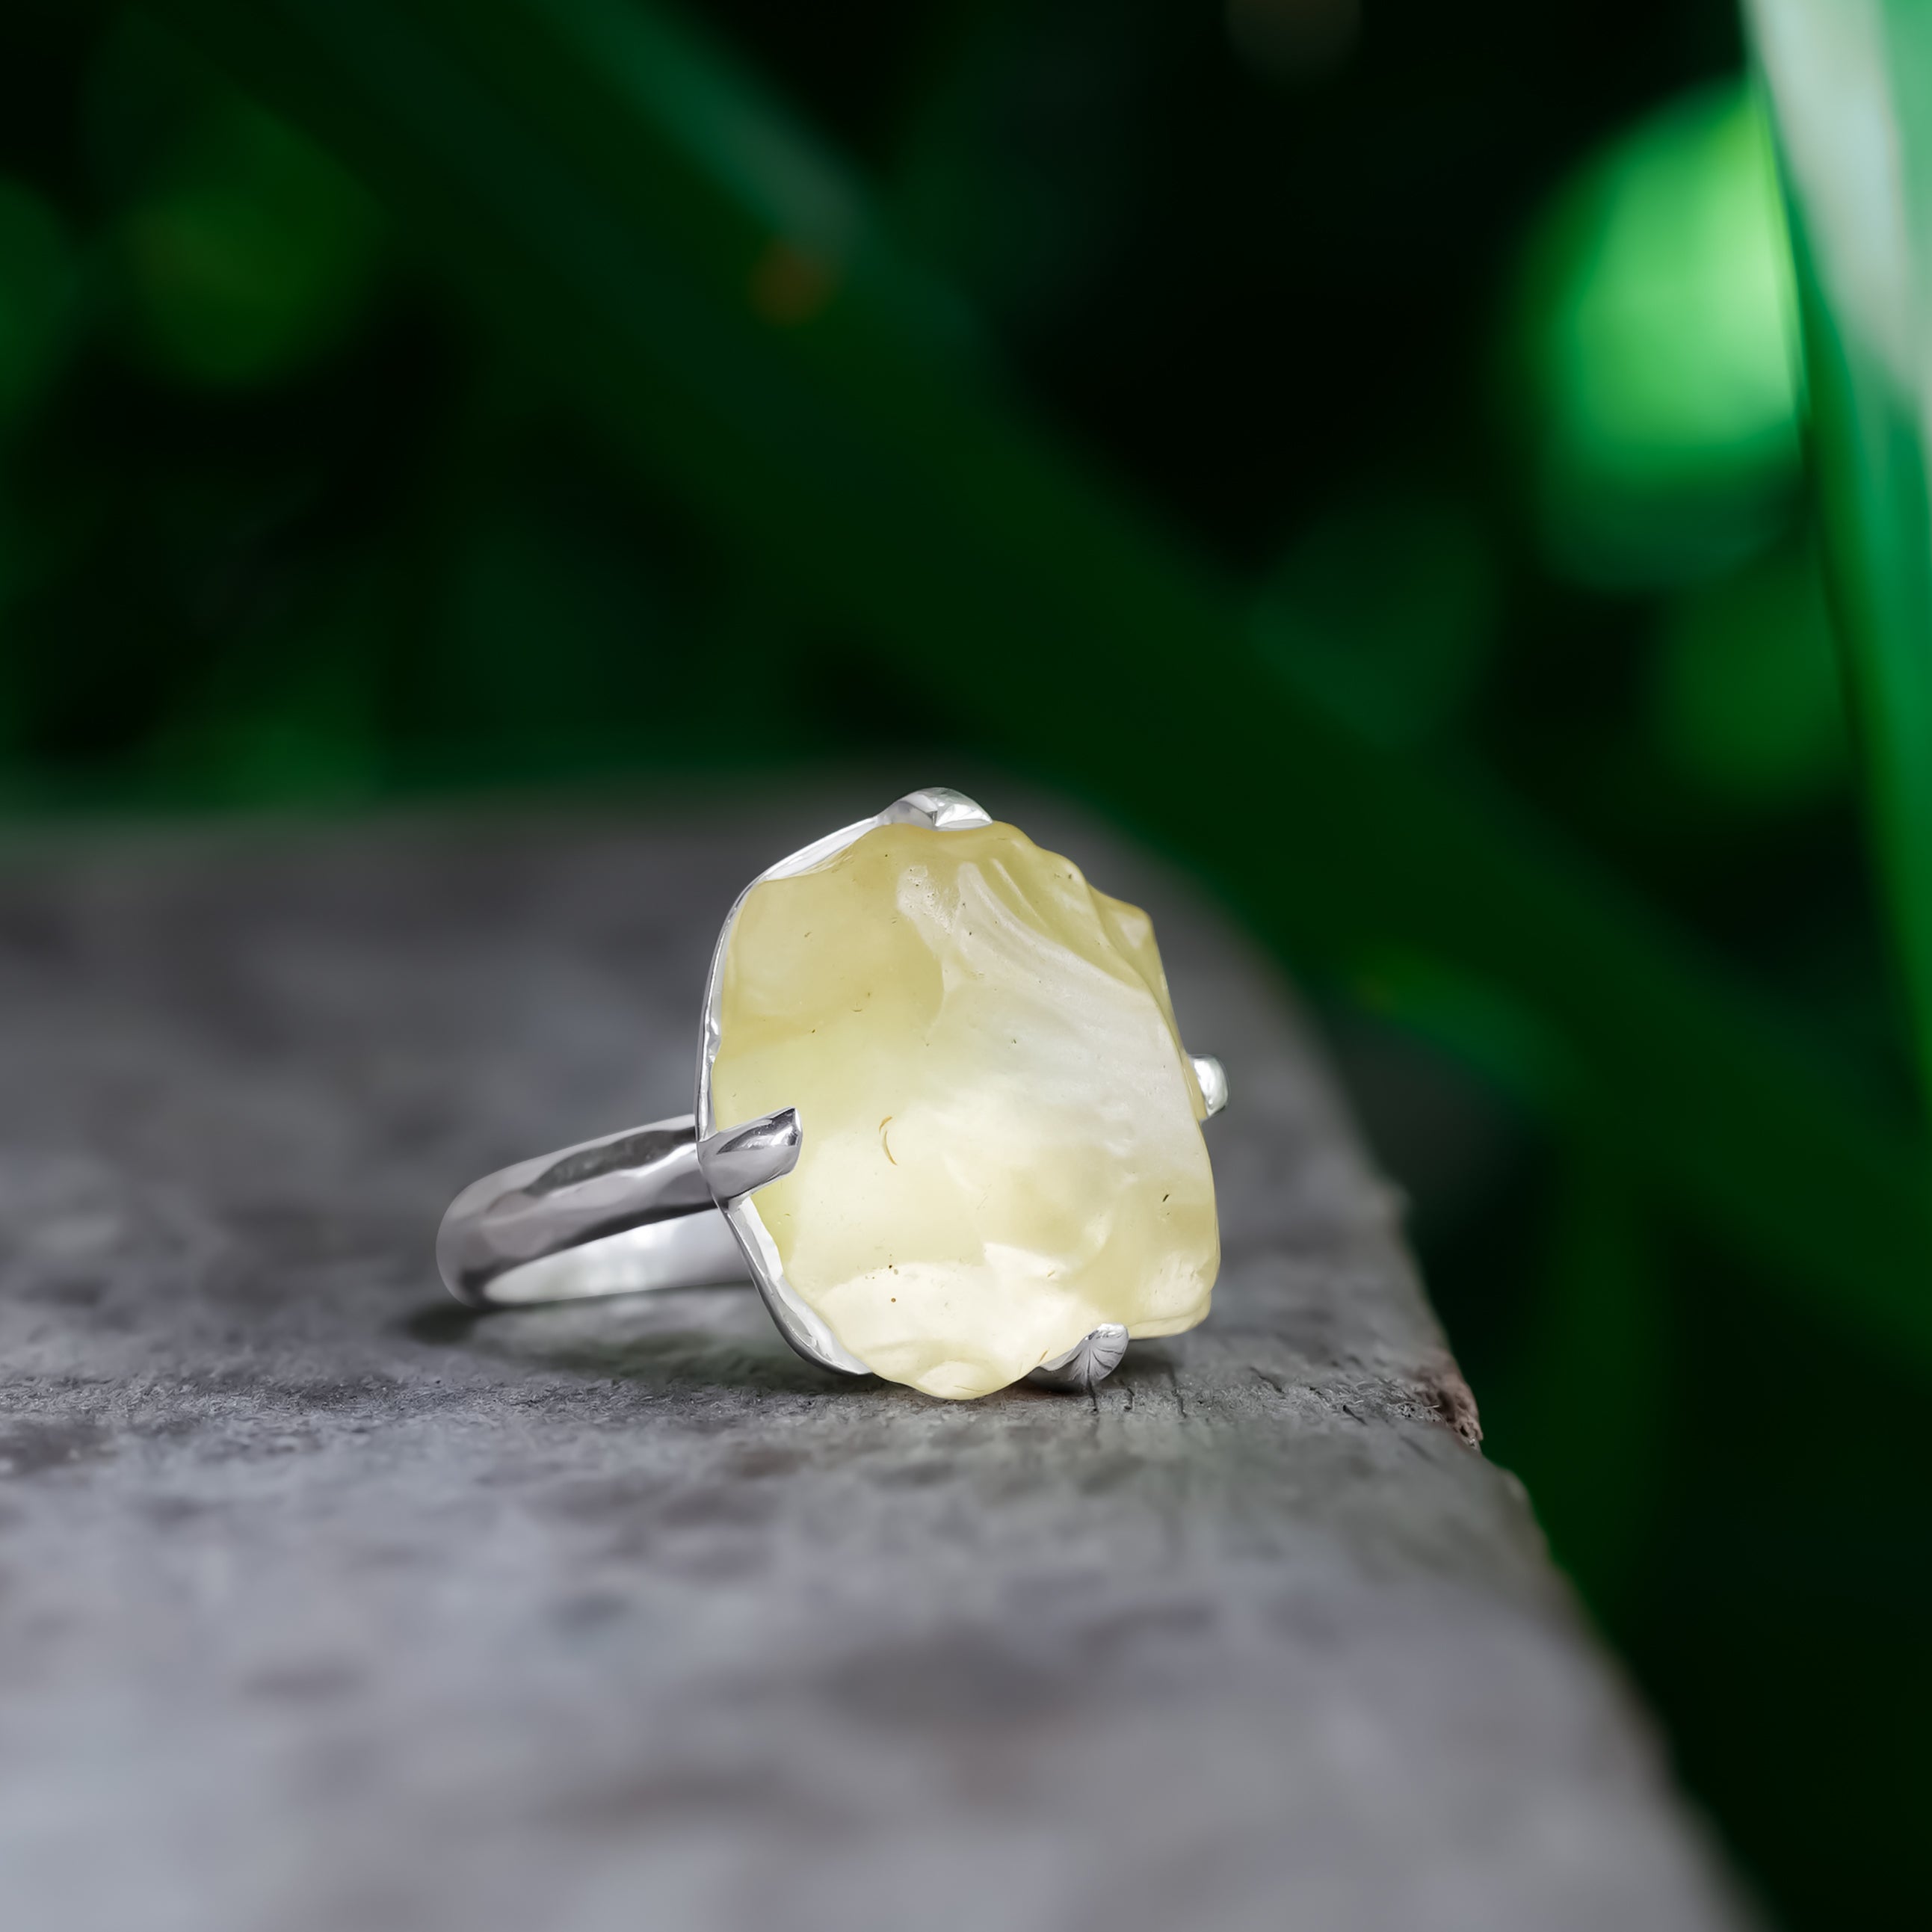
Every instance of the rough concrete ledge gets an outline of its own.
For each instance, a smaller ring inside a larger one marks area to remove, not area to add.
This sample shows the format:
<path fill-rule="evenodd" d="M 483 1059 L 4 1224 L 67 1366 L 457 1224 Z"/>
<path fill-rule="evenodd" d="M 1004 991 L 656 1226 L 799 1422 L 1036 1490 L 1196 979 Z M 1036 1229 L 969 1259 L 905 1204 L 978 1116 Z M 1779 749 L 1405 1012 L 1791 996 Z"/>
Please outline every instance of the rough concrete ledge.
<path fill-rule="evenodd" d="M 1133 1354 L 1091 1400 L 1024 1389 L 964 1406 L 819 1374 L 786 1352 L 748 1294 L 717 1292 L 468 1317 L 441 1296 L 429 1263 L 435 1220 L 458 1185 L 502 1161 L 687 1106 L 699 986 L 718 920 L 760 864 L 873 802 L 868 794 L 711 825 L 568 816 L 16 842 L 0 866 L 0 1853 L 15 1924 L 205 1932 L 781 1927 L 1269 1928 L 1268 1932 L 1701 1932 L 1742 1920 L 1625 1694 L 1551 1570 L 1520 1488 L 1476 1448 L 1475 1413 L 1401 1246 L 1394 1196 L 1370 1172 L 1279 983 L 1202 906 L 1088 826 L 1028 822 L 1156 917 L 1190 1042 L 1226 1060 L 1235 1099 L 1213 1132 L 1227 1264 L 1208 1325 Z"/>

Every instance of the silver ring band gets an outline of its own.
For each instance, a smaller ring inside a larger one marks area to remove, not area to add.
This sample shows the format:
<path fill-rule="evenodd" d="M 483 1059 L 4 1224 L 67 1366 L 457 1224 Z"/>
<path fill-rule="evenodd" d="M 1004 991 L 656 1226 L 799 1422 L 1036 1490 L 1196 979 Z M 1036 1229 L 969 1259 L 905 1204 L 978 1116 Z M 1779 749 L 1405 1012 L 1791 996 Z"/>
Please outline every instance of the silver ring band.
<path fill-rule="evenodd" d="M 477 1309 L 751 1280 L 745 1258 L 722 1209 L 728 1202 L 791 1171 L 801 1142 L 796 1114 L 789 1109 L 716 1134 L 700 1148 L 691 1114 L 622 1131 L 502 1168 L 465 1187 L 446 1210 L 436 1243 L 438 1268 L 452 1294 Z"/>

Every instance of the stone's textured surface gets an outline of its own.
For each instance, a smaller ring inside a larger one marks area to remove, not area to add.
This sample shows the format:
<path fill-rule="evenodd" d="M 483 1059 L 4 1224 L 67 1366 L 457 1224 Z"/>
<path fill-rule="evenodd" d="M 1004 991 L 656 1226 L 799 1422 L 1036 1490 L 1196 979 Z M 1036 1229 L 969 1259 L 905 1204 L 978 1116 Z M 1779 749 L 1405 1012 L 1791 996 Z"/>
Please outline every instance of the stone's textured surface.
<path fill-rule="evenodd" d="M 1089 1400 L 1022 1386 L 970 1404 L 818 1371 L 791 1354 L 750 1292 L 688 1292 L 465 1316 L 435 1280 L 432 1234 L 458 1186 L 514 1158 L 688 1105 L 695 1009 L 718 921 L 761 862 L 887 794 L 873 774 L 848 789 L 684 822 L 548 818 L 16 840 L 0 865 L 0 1858 L 7 1924 L 40 1932 L 1734 1932 L 1742 1919 L 1640 1718 L 1552 1572 L 1519 1486 L 1466 1442 L 1470 1411 L 1394 1222 L 1274 974 L 1173 881 L 1109 845 L 1102 874 L 1154 910 L 1181 1012 L 1214 1016 L 1211 1042 L 1240 1072 L 1238 1104 L 1213 1129 L 1226 1260 L 1206 1324 L 1139 1346 Z"/>
<path fill-rule="evenodd" d="M 754 1197 L 792 1284 L 853 1354 L 880 1374 L 939 1396 L 976 1397 L 1012 1383 L 1103 1323 L 1121 1323 L 1136 1337 L 1178 1333 L 1204 1316 L 1220 1258 L 1213 1183 L 1200 1127 L 1202 1099 L 1178 1034 L 1150 922 L 1144 914 L 1094 890 L 1070 861 L 1042 850 L 1009 824 L 967 830 L 880 826 L 807 872 L 758 885 L 742 907 L 728 949 L 712 1094 L 719 1126 L 796 1105 L 805 1131 L 797 1169 Z"/>

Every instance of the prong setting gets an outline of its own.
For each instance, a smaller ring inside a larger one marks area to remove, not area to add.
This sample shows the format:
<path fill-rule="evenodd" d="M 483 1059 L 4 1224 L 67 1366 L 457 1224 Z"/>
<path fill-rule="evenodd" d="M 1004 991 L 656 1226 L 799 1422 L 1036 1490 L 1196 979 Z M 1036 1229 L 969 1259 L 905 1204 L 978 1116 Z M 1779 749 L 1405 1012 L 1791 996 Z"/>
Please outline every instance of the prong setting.
<path fill-rule="evenodd" d="M 900 798 L 880 815 L 878 823 L 917 824 L 938 830 L 967 830 L 992 824 L 990 814 L 967 795 L 948 788 L 922 788 Z"/>
<path fill-rule="evenodd" d="M 1206 1118 L 1211 1118 L 1222 1112 L 1228 1105 L 1228 1091 L 1227 1077 L 1222 1063 L 1214 1056 L 1191 1054 L 1188 1057 L 1202 1094 Z"/>
<path fill-rule="evenodd" d="M 1115 1370 L 1124 1356 L 1130 1338 L 1127 1328 L 1120 1324 L 1105 1324 L 1096 1327 L 1066 1354 L 1051 1359 L 1032 1371 L 1027 1379 L 1039 1385 L 1072 1391 L 1090 1391 Z"/>
<path fill-rule="evenodd" d="M 697 1159 L 713 1199 L 721 1208 L 790 1173 L 797 1164 L 802 1146 L 802 1127 L 796 1108 L 788 1107 L 713 1134 L 697 1144 Z"/>

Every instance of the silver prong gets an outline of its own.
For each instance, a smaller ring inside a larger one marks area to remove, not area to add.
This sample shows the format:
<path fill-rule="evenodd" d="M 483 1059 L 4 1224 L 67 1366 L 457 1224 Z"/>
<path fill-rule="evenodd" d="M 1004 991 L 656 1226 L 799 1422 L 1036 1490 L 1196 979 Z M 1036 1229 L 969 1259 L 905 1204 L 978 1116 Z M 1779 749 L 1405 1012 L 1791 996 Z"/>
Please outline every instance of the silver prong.
<path fill-rule="evenodd" d="M 715 1199 L 722 1207 L 790 1173 L 796 1165 L 802 1144 L 802 1128 L 796 1108 L 789 1106 L 714 1133 L 697 1145 L 698 1165 Z"/>
<path fill-rule="evenodd" d="M 960 792 L 947 788 L 929 787 L 911 791 L 889 806 L 881 817 L 886 823 L 921 824 L 935 830 L 946 830 L 968 829 L 992 824 L 991 816 L 976 802 Z"/>
<path fill-rule="evenodd" d="M 1190 1054 L 1190 1060 L 1202 1095 L 1207 1118 L 1211 1118 L 1220 1113 L 1228 1104 L 1228 1090 L 1226 1072 L 1219 1060 L 1211 1056 Z"/>
<path fill-rule="evenodd" d="M 1113 1372 L 1125 1354 L 1129 1340 L 1127 1328 L 1117 1323 L 1098 1325 L 1066 1353 L 1044 1363 L 1031 1372 L 1028 1379 L 1040 1385 L 1076 1391 L 1090 1390 Z"/>

